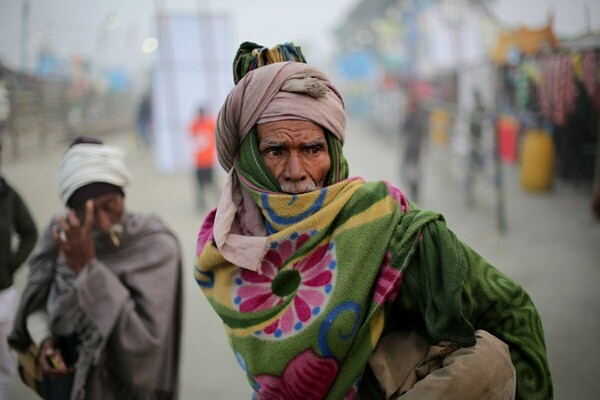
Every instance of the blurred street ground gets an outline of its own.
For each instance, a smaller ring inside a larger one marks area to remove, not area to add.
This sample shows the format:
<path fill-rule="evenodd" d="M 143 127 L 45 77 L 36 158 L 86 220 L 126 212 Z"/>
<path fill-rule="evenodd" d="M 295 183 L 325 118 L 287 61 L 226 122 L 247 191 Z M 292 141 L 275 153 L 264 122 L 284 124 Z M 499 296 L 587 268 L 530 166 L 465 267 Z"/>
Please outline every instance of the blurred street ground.
<path fill-rule="evenodd" d="M 595 400 L 600 390 L 600 382 L 594 374 L 600 369 L 600 359 L 596 348 L 597 336 L 600 331 L 600 290 L 596 287 L 600 281 L 600 222 L 594 221 L 589 208 L 590 193 L 558 181 L 551 192 L 540 194 L 529 194 L 520 187 L 517 166 L 504 166 L 507 232 L 497 232 L 492 202 L 483 199 L 468 209 L 454 171 L 462 167 L 442 149 L 430 144 L 424 159 L 421 207 L 441 211 L 453 231 L 498 268 L 524 286 L 541 312 L 557 399 Z M 192 273 L 197 231 L 205 214 L 196 209 L 193 172 L 162 176 L 155 172 L 151 150 L 138 150 L 135 130 L 117 132 L 103 136 L 105 143 L 123 146 L 128 152 L 127 160 L 133 175 L 133 184 L 125 191 L 129 209 L 160 214 L 178 235 L 184 254 L 185 314 L 181 375 L 181 399 L 249 399 L 251 392 L 243 373 L 230 350 L 221 324 L 194 281 Z M 27 202 L 41 231 L 52 214 L 61 209 L 55 187 L 56 170 L 67 143 L 47 142 L 43 150 L 33 142 L 22 144 L 21 156 L 16 160 L 4 153 L 1 171 Z M 369 180 L 385 179 L 402 188 L 399 171 L 401 148 L 395 138 L 381 139 L 367 124 L 351 119 L 348 125 L 345 152 L 350 164 L 351 176 L 359 175 Z M 13 399 L 24 400 L 37 398 L 16 379 Z M 17 276 L 17 285 L 21 288 L 25 280 L 27 267 L 22 267 Z"/>

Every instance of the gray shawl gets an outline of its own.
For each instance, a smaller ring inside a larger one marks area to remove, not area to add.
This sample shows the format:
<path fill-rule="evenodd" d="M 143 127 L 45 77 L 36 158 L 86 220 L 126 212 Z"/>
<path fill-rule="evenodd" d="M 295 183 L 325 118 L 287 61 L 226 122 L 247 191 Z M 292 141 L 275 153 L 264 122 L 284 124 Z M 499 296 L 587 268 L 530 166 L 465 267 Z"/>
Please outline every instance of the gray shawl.
<path fill-rule="evenodd" d="M 81 342 L 78 351 L 72 399 L 177 399 L 178 373 L 182 316 L 181 257 L 178 241 L 157 217 L 126 213 L 123 218 L 123 231 L 120 248 L 97 249 L 97 257 L 77 277 L 58 254 L 58 248 L 51 235 L 51 227 L 57 223 L 55 218 L 47 226 L 36 254 L 30 262 L 30 271 L 9 341 L 13 348 L 22 351 L 32 342 L 26 327 L 27 316 L 36 310 L 45 309 L 50 317 L 52 333 L 57 336 L 76 334 Z"/>

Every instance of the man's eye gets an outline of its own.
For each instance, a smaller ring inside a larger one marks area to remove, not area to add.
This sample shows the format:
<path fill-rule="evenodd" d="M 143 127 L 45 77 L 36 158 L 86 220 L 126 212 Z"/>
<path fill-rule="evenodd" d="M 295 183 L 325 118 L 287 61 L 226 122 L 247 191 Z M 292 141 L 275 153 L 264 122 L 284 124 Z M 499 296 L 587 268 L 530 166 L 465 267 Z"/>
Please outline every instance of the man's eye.
<path fill-rule="evenodd" d="M 268 148 L 265 153 L 269 156 L 272 157 L 277 157 L 281 155 L 282 153 L 280 149 L 278 148 Z"/>
<path fill-rule="evenodd" d="M 117 208 L 117 201 L 115 200 L 111 200 L 101 205 L 101 207 L 104 211 L 109 212 L 115 211 Z"/>
<path fill-rule="evenodd" d="M 307 149 L 308 153 L 314 155 L 318 154 L 323 150 L 321 146 L 312 146 Z"/>

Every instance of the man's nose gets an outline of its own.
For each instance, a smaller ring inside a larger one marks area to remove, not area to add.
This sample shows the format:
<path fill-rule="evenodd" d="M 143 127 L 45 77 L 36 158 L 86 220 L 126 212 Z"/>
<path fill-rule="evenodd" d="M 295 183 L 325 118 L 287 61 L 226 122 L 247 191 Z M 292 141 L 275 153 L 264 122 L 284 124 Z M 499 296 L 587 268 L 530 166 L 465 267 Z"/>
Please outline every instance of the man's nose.
<path fill-rule="evenodd" d="M 111 222 L 110 215 L 106 212 L 101 210 L 97 210 L 95 217 L 95 224 L 97 229 L 103 231 L 108 231 L 112 223 Z"/>
<path fill-rule="evenodd" d="M 292 153 L 288 159 L 284 173 L 284 179 L 291 181 L 301 181 L 307 178 L 307 174 L 301 159 L 299 155 Z"/>

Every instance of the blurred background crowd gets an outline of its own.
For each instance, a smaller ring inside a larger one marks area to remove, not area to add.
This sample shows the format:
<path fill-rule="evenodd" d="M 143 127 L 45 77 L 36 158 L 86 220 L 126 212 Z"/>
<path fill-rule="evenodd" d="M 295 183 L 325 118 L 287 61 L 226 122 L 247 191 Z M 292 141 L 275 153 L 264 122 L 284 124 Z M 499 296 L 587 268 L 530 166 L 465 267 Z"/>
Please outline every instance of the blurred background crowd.
<path fill-rule="evenodd" d="M 139 0 L 127 2 L 108 1 L 85 3 L 69 0 L 3 0 L 0 16 L 0 95 L 10 106 L 3 140 L 7 154 L 17 157 L 31 145 L 42 149 L 48 142 L 67 141 L 80 134 L 97 135 L 119 129 L 136 128 L 140 147 L 154 145 L 156 169 L 166 173 L 192 167 L 188 127 L 199 107 L 215 115 L 232 85 L 230 64 L 237 45 L 246 39 L 269 46 L 285 41 L 297 41 L 310 61 L 332 75 L 344 94 L 349 117 L 369 122 L 380 135 L 411 141 L 406 117 L 408 107 L 418 106 L 422 123 L 416 133 L 418 146 L 434 146 L 469 203 L 478 195 L 498 204 L 498 227 L 502 229 L 502 164 L 516 164 L 526 189 L 547 191 L 555 179 L 562 179 L 588 191 L 591 200 L 600 182 L 599 131 L 600 91 L 600 5 L 594 1 L 436 0 L 339 0 L 321 4 L 310 0 L 299 7 L 267 0 L 245 1 Z"/>

